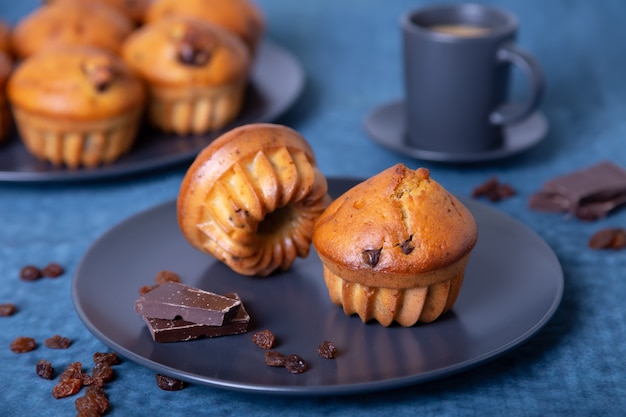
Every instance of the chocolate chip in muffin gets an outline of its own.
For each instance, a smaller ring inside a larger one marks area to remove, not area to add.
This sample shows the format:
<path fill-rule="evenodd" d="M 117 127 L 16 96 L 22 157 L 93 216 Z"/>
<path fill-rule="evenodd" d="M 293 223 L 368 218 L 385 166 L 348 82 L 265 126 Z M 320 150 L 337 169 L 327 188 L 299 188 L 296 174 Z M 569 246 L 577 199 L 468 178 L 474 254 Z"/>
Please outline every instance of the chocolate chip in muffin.
<path fill-rule="evenodd" d="M 372 267 L 375 267 L 378 263 L 379 262 L 382 249 L 370 249 L 362 251 L 362 258 L 364 263 Z"/>

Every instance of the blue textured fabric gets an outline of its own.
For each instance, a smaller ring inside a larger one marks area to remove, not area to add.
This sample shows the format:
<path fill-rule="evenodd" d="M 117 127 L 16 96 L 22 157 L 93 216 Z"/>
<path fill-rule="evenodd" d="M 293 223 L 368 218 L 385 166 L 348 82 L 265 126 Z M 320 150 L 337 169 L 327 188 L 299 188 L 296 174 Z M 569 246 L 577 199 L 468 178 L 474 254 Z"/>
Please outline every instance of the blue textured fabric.
<path fill-rule="evenodd" d="M 293 398 L 245 394 L 195 385 L 178 392 L 161 392 L 154 383 L 154 372 L 128 360 L 119 366 L 115 383 L 110 383 L 111 416 L 160 415 L 216 415 L 278 416 L 285 415 L 472 416 L 506 415 L 511 416 L 618 416 L 626 414 L 626 251 L 590 251 L 586 240 L 598 229 L 611 226 L 626 227 L 626 210 L 618 212 L 601 221 L 586 223 L 556 215 L 529 211 L 527 198 L 549 178 L 607 159 L 626 166 L 626 3 L 622 0 L 526 0 L 485 0 L 516 13 L 521 25 L 519 43 L 539 59 L 547 76 L 547 91 L 541 107 L 550 122 L 550 133 L 544 142 L 520 156 L 488 164 L 457 166 L 417 161 L 383 148 L 371 141 L 362 127 L 365 115 L 380 104 L 402 97 L 399 16 L 407 10 L 430 2 L 415 0 L 331 0 L 301 1 L 257 0 L 267 16 L 269 38 L 294 53 L 306 71 L 307 86 L 299 102 L 277 122 L 294 127 L 310 141 L 326 176 L 368 177 L 396 163 L 430 168 L 433 177 L 458 195 L 469 195 L 473 188 L 494 175 L 517 189 L 517 196 L 493 205 L 539 233 L 556 252 L 565 273 L 565 292 L 561 306 L 546 327 L 521 347 L 477 368 L 445 379 L 392 391 L 351 397 Z M 50 395 L 51 383 L 35 376 L 34 364 L 44 355 L 61 369 L 74 360 L 90 363 L 93 352 L 107 349 L 81 324 L 70 298 L 71 274 L 90 244 L 109 228 L 133 214 L 175 197 L 186 167 L 180 166 L 127 178 L 71 184 L 0 184 L 0 302 L 14 302 L 20 311 L 14 316 L 0 319 L 0 416 L 75 415 L 73 399 L 56 400 Z M 69 350 L 39 350 L 19 356 L 9 351 L 8 344 L 18 335 L 29 335 L 41 342 L 53 332 L 68 336 L 75 342 Z M 44 265 L 53 260 L 68 268 L 64 277 L 31 283 L 18 280 L 19 269 L 26 264 Z M 11 23 L 36 6 L 39 0 L 0 1 L 0 15 Z M 522 94 L 523 84 L 514 90 Z"/>

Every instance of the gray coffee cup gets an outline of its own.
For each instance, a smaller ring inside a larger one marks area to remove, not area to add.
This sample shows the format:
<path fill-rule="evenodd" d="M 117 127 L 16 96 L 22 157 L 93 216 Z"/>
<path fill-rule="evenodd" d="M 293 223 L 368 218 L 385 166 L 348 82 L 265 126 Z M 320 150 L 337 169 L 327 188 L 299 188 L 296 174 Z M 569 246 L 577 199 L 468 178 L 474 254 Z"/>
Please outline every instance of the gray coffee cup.
<path fill-rule="evenodd" d="M 533 57 L 516 46 L 517 19 L 509 13 L 489 6 L 474 4 L 435 6 L 412 11 L 402 16 L 403 45 L 408 139 L 409 145 L 426 150 L 455 153 L 488 151 L 502 147 L 504 126 L 521 121 L 537 109 L 543 92 L 544 80 L 540 65 Z M 528 80 L 529 90 L 522 102 L 512 103 L 508 101 L 511 64 L 520 69 Z"/>

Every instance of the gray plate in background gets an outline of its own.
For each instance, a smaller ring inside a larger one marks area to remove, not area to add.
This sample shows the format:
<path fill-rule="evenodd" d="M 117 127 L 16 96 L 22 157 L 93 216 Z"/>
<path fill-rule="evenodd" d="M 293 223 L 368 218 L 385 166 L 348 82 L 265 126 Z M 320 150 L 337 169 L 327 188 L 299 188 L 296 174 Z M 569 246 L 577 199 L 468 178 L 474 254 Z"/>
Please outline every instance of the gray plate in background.
<path fill-rule="evenodd" d="M 191 160 L 206 146 L 221 134 L 237 126 L 255 122 L 271 122 L 286 111 L 295 101 L 303 90 L 305 78 L 304 73 L 298 61 L 287 51 L 269 41 L 264 41 L 260 46 L 251 77 L 251 82 L 246 94 L 244 105 L 237 119 L 222 129 L 202 135 L 178 136 L 164 133 L 146 126 L 140 130 L 136 143 L 130 152 L 111 164 L 90 169 L 86 168 L 70 169 L 63 167 L 56 167 L 47 162 L 39 160 L 29 154 L 15 131 L 12 137 L 5 143 L 0 145 L 0 181 L 13 182 L 53 182 L 102 179 L 139 173 Z"/>

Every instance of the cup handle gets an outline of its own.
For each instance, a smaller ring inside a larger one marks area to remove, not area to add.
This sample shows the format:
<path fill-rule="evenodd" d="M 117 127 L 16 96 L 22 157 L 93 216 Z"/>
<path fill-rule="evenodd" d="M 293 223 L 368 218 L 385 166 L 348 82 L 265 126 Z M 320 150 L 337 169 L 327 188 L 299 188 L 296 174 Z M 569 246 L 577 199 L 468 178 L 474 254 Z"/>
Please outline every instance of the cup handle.
<path fill-rule="evenodd" d="M 490 114 L 490 119 L 491 123 L 499 125 L 509 124 L 524 118 L 537 108 L 543 94 L 544 86 L 544 77 L 542 69 L 534 57 L 510 43 L 503 46 L 497 53 L 497 58 L 499 62 L 509 62 L 519 68 L 529 81 L 530 85 L 530 91 L 528 96 L 524 103 L 519 105 L 512 105 L 504 106 Z"/>

